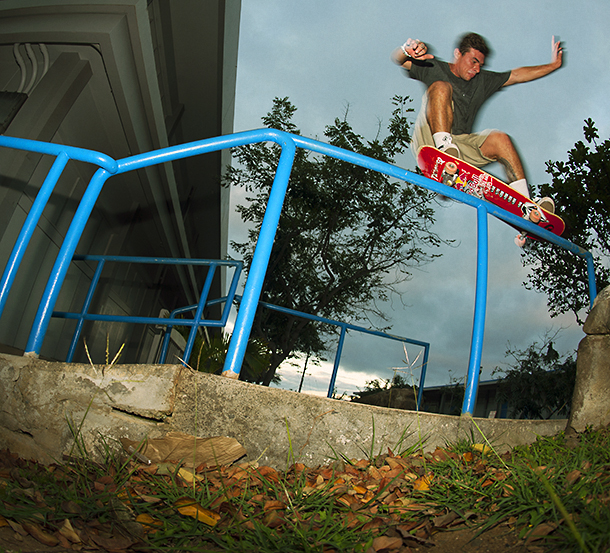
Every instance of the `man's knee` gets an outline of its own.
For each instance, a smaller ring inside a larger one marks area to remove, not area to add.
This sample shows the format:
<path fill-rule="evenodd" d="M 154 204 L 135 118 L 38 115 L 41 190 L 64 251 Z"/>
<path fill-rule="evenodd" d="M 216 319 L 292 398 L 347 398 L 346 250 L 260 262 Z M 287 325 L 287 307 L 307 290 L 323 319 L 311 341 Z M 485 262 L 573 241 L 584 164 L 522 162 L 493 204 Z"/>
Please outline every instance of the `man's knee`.
<path fill-rule="evenodd" d="M 442 81 L 436 81 L 429 86 L 427 90 L 428 96 L 429 98 L 433 97 L 448 98 L 452 98 L 453 91 L 453 87 L 450 83 Z"/>
<path fill-rule="evenodd" d="M 511 138 L 507 134 L 500 131 L 493 131 L 488 136 L 480 147 L 482 153 L 487 157 L 491 159 L 497 159 L 506 155 L 506 151 L 515 150 Z"/>

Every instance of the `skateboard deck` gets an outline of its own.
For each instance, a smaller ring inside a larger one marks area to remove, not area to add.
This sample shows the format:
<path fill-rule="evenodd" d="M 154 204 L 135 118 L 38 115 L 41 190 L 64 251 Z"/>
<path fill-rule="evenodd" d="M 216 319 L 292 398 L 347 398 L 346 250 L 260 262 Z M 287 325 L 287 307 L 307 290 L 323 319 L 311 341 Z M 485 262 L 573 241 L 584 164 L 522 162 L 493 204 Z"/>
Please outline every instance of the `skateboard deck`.
<path fill-rule="evenodd" d="M 565 224 L 560 217 L 547 211 L 502 181 L 464 161 L 429 146 L 423 146 L 418 152 L 417 163 L 426 177 L 454 188 L 476 197 L 486 200 L 511 213 L 534 223 L 559 236 L 564 232 Z M 521 232 L 514 241 L 521 247 L 526 243 L 526 238 L 540 240 L 540 238 Z"/>

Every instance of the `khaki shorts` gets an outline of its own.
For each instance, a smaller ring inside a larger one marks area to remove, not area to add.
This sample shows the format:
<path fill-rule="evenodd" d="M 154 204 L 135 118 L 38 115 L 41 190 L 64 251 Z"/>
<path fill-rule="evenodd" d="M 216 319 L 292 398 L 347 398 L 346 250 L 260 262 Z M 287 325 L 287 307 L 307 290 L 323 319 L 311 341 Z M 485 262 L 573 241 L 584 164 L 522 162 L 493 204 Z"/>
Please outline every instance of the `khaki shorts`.
<path fill-rule="evenodd" d="M 495 131 L 492 129 L 488 129 L 481 132 L 468 134 L 452 135 L 453 144 L 456 144 L 460 151 L 460 158 L 469 163 L 477 167 L 482 167 L 495 161 L 482 154 L 480 148 L 490 133 Z M 416 121 L 411 142 L 411 147 L 414 155 L 417 160 L 417 153 L 422 146 L 427 145 L 435 147 L 431 131 L 426 117 L 427 95 L 423 95 L 422 106 Z"/>

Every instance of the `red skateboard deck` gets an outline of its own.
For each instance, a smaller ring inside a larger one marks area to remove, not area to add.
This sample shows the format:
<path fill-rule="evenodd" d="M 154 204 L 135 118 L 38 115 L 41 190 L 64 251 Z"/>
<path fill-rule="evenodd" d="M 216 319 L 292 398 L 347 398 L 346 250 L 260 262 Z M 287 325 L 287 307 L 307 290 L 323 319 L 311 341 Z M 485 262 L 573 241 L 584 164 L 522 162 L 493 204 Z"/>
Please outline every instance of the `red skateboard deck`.
<path fill-rule="evenodd" d="M 429 146 L 424 146 L 418 152 L 417 161 L 420 168 L 426 177 L 447 185 L 471 195 L 488 201 L 509 212 L 532 222 L 559 236 L 564 232 L 565 224 L 560 217 L 547 211 L 503 182 L 480 169 L 473 166 L 468 163 Z M 523 246 L 525 242 L 525 237 L 539 240 L 540 238 L 522 233 L 515 240 L 519 246 Z"/>

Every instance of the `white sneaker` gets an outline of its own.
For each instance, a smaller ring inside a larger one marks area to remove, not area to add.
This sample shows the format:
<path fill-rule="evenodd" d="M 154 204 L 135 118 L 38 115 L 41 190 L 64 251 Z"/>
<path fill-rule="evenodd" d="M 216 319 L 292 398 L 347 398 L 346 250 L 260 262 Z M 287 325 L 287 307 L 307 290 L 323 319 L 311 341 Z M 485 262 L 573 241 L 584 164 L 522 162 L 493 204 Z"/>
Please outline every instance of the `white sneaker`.
<path fill-rule="evenodd" d="M 442 144 L 437 148 L 441 151 L 456 158 L 460 159 L 460 152 L 457 146 L 451 142 Z"/>
<path fill-rule="evenodd" d="M 460 154 L 458 147 L 452 142 L 452 135 L 448 132 L 438 132 L 433 134 L 433 139 L 435 146 L 438 150 L 442 151 L 454 157 L 459 158 Z"/>
<path fill-rule="evenodd" d="M 537 198 L 534 200 L 539 206 L 545 210 L 550 213 L 555 213 L 555 205 L 553 199 L 549 197 L 544 197 L 540 198 Z"/>

